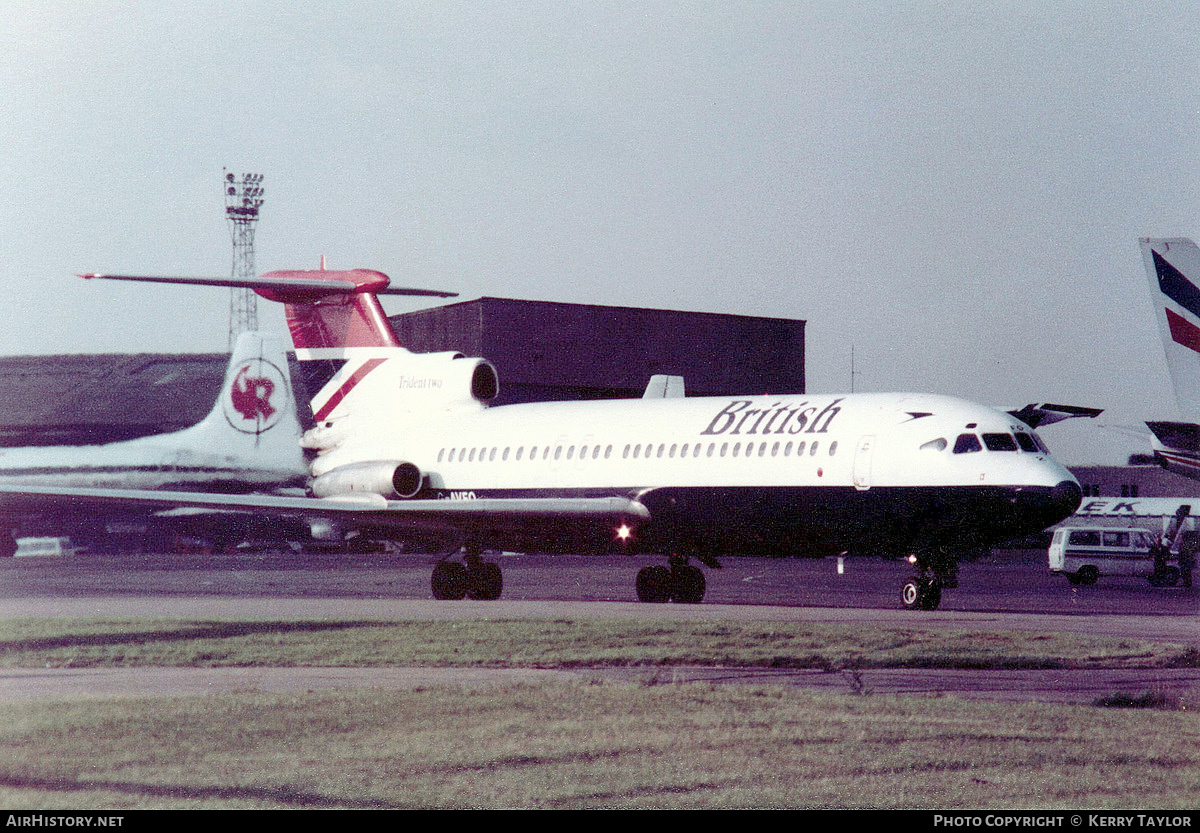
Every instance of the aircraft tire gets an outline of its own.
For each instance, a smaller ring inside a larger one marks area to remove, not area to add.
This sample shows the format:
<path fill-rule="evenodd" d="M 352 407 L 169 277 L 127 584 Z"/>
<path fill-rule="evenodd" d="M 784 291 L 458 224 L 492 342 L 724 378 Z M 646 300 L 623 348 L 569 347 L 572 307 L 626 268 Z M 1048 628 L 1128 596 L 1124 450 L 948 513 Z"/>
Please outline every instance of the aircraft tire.
<path fill-rule="evenodd" d="M 672 598 L 675 602 L 689 604 L 699 603 L 703 600 L 706 589 L 706 580 L 704 574 L 699 568 L 689 565 L 679 565 L 671 571 Z"/>
<path fill-rule="evenodd" d="M 940 605 L 941 597 L 941 585 L 936 579 L 924 578 L 912 578 L 904 582 L 902 586 L 902 601 L 906 609 L 915 610 L 935 610 Z"/>
<path fill-rule="evenodd" d="M 939 607 L 941 599 L 942 587 L 941 583 L 936 579 L 931 579 L 925 586 L 921 609 L 930 611 L 935 610 Z"/>
<path fill-rule="evenodd" d="M 499 565 L 493 562 L 481 562 L 475 568 L 467 570 L 466 579 L 469 588 L 466 595 L 473 600 L 494 600 L 499 599 L 502 593 L 503 580 L 502 571 Z"/>
<path fill-rule="evenodd" d="M 673 583 L 671 571 L 660 565 L 644 567 L 637 573 L 636 588 L 638 600 L 645 603 L 664 603 L 670 601 L 672 594 L 672 587 Z"/>
<path fill-rule="evenodd" d="M 1162 573 L 1152 575 L 1149 580 L 1151 585 L 1157 587 L 1167 587 L 1174 586 L 1179 583 L 1180 573 L 1177 567 L 1169 566 L 1164 569 Z"/>
<path fill-rule="evenodd" d="M 467 572 L 464 565 L 456 562 L 443 561 L 436 564 L 433 570 L 431 578 L 431 589 L 434 598 L 438 600 L 457 600 L 462 599 L 466 596 L 468 587 Z"/>

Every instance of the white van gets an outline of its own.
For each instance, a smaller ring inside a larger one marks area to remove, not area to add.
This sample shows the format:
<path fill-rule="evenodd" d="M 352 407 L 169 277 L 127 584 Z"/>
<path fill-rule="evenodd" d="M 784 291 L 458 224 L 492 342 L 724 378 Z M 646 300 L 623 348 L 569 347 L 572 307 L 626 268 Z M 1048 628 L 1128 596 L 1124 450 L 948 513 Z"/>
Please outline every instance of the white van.
<path fill-rule="evenodd" d="M 1179 581 L 1179 572 L 1176 566 L 1168 566 L 1156 576 L 1152 549 L 1158 540 L 1155 534 L 1143 527 L 1063 527 L 1055 531 L 1048 552 L 1049 570 L 1064 574 L 1072 584 L 1092 585 L 1102 576 L 1122 576 L 1145 577 L 1157 586 L 1171 586 Z"/>
<path fill-rule="evenodd" d="M 75 554 L 79 548 L 72 546 L 70 539 L 66 537 L 29 537 L 17 539 L 17 549 L 14 556 L 63 556 Z"/>

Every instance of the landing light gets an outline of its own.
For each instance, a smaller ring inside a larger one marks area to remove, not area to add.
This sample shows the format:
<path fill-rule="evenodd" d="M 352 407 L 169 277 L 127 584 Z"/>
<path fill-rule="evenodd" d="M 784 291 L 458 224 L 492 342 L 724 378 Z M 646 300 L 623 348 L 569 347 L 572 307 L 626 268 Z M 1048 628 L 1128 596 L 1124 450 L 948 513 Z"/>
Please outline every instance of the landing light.
<path fill-rule="evenodd" d="M 626 541 L 632 536 L 632 529 L 627 524 L 623 524 L 615 530 L 616 537 L 622 541 Z"/>
<path fill-rule="evenodd" d="M 915 554 L 910 554 L 907 558 L 908 562 L 911 564 L 916 564 L 917 560 Z"/>

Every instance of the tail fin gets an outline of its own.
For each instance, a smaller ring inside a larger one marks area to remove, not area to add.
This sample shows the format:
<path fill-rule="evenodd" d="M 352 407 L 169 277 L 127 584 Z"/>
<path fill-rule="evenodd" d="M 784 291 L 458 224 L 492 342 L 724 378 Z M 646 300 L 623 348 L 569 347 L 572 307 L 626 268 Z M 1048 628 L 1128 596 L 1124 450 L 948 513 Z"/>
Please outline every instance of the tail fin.
<path fill-rule="evenodd" d="M 1156 315 L 1178 406 L 1185 419 L 1200 420 L 1200 285 L 1200 250 L 1194 242 L 1185 238 L 1169 238 L 1159 239 L 1141 238 L 1140 242 Z"/>
<path fill-rule="evenodd" d="M 386 274 L 372 270 L 322 270 L 288 270 L 272 272 L 255 278 L 219 278 L 123 275 L 95 273 L 80 275 L 86 279 L 98 278 L 135 281 L 251 288 L 264 298 L 284 304 L 291 336 L 298 355 L 303 352 L 337 350 L 358 347 L 398 347 L 398 341 L 377 298 L 380 294 L 414 296 L 451 297 L 457 293 L 434 290 L 392 287 Z"/>
<path fill-rule="evenodd" d="M 276 289 L 259 287 L 256 291 L 267 299 L 283 303 L 290 333 L 298 355 L 316 350 L 326 351 L 357 347 L 398 347 L 399 343 L 376 295 L 388 287 L 389 280 L 385 274 L 369 270 L 319 271 L 277 271 L 262 276 L 264 280 L 285 282 L 291 286 Z M 296 287 L 297 282 L 316 283 L 317 289 Z M 340 288 L 348 283 L 353 287 L 348 290 Z"/>
<path fill-rule="evenodd" d="M 314 421 L 319 422 L 347 412 L 346 401 L 366 376 L 389 358 L 409 354 L 401 346 L 379 302 L 377 295 L 452 297 L 457 293 L 436 290 L 390 287 L 387 275 L 373 270 L 321 270 L 289 270 L 272 272 L 255 278 L 205 278 L 88 274 L 81 277 L 152 282 L 252 288 L 263 298 L 284 304 L 291 338 L 302 367 L 306 390 L 316 393 L 312 401 Z"/>
<path fill-rule="evenodd" d="M 283 473 L 291 477 L 306 470 L 306 463 L 299 445 L 301 430 L 284 341 L 281 337 L 261 332 L 247 332 L 239 336 L 226 371 L 223 386 L 211 411 L 199 424 L 162 439 L 178 446 L 242 461 L 248 470 Z"/>

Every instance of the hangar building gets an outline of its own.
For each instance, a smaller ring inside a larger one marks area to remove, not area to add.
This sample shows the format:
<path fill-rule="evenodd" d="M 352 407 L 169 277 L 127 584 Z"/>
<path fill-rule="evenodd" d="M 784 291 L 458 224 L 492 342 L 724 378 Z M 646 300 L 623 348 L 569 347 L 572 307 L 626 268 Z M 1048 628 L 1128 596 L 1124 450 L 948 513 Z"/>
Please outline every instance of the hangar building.
<path fill-rule="evenodd" d="M 805 393 L 804 321 L 731 315 L 517 300 L 485 297 L 473 301 L 444 305 L 391 318 L 401 343 L 417 352 L 456 350 L 467 355 L 485 357 L 497 368 L 501 390 L 494 404 L 585 399 L 640 397 L 653 374 L 684 376 L 687 394 L 700 396 L 754 393 Z"/>
<path fill-rule="evenodd" d="M 805 392 L 804 320 L 529 301 L 487 297 L 394 316 L 391 320 L 403 344 L 418 353 L 451 350 L 487 358 L 497 367 L 501 391 L 494 405 L 549 400 L 639 397 L 653 374 L 683 375 L 689 395 Z M 103 443 L 183 429 L 200 421 L 211 407 L 223 380 L 228 354 L 135 355 L 28 356 L 0 358 L 0 447 Z M 301 420 L 306 419 L 307 396 L 300 390 Z"/>

